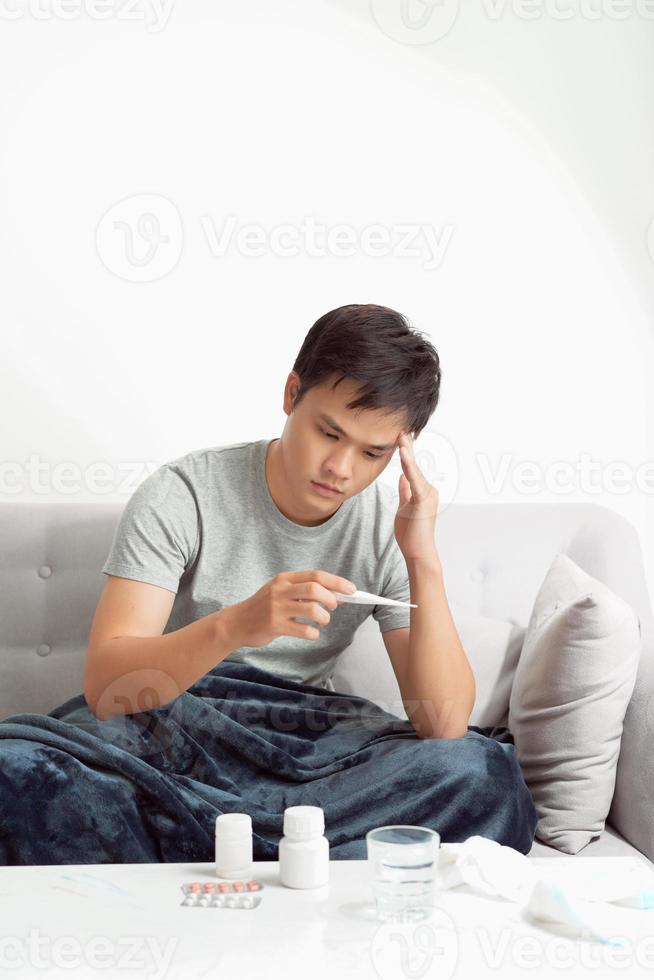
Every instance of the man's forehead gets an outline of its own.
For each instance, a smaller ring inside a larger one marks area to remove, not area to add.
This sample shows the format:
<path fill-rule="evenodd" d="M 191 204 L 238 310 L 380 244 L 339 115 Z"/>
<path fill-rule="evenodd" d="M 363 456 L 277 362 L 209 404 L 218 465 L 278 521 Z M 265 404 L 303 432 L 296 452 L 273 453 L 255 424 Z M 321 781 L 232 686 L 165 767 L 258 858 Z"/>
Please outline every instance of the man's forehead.
<path fill-rule="evenodd" d="M 341 413 L 336 413 L 333 411 L 323 411 L 318 411 L 318 418 L 338 432 L 346 437 L 351 438 L 351 432 L 349 428 L 347 419 L 342 417 Z M 399 435 L 398 431 L 397 436 L 393 433 L 387 437 L 394 441 L 391 441 L 379 444 L 375 444 L 371 442 L 365 444 L 370 448 L 376 449 L 378 451 L 386 451 L 396 447 Z M 394 423 L 389 421 L 387 424 L 388 428 L 393 429 L 401 428 L 401 423 Z"/>

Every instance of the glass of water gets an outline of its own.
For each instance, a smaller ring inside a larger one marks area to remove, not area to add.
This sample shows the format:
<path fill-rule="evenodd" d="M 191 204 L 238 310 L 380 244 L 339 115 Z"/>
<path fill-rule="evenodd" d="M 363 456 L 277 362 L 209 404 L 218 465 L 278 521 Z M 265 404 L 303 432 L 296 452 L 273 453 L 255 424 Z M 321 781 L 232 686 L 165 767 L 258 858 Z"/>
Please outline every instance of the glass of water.
<path fill-rule="evenodd" d="M 367 856 L 378 919 L 385 920 L 395 919 L 414 922 L 428 918 L 432 913 L 439 854 L 440 836 L 437 831 L 425 827 L 408 825 L 388 825 L 371 830 L 366 834 Z"/>

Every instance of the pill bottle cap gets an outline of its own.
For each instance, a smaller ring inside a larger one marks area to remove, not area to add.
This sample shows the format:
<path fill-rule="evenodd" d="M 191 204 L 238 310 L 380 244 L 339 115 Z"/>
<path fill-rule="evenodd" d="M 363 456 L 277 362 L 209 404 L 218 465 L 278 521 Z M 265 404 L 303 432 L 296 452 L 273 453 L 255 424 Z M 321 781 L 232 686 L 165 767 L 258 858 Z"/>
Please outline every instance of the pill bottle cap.
<path fill-rule="evenodd" d="M 306 805 L 290 806 L 285 809 L 283 827 L 285 836 L 302 839 L 323 835 L 324 830 L 324 813 L 321 807 Z"/>
<path fill-rule="evenodd" d="M 250 838 L 252 834 L 252 823 L 251 816 L 246 813 L 227 813 L 216 816 L 215 833 L 217 839 L 225 840 L 239 838 Z"/>

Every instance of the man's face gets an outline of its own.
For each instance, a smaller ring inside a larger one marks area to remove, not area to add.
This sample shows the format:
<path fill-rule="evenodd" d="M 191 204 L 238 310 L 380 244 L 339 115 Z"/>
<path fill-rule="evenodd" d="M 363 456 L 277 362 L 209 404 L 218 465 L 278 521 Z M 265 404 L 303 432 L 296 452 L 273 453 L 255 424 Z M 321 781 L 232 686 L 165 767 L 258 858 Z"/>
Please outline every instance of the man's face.
<path fill-rule="evenodd" d="M 292 371 L 286 385 L 284 409 L 289 416 L 285 426 L 283 437 L 286 478 L 293 484 L 292 491 L 297 503 L 302 503 L 327 517 L 338 509 L 344 500 L 361 492 L 383 472 L 397 447 L 398 439 L 406 421 L 405 415 L 383 415 L 381 411 L 348 409 L 345 404 L 355 398 L 359 384 L 345 377 L 333 392 L 330 386 L 337 375 L 309 390 L 297 407 L 293 408 L 292 400 L 299 387 L 299 376 Z M 337 489 L 338 493 L 322 495 L 313 482 Z"/>

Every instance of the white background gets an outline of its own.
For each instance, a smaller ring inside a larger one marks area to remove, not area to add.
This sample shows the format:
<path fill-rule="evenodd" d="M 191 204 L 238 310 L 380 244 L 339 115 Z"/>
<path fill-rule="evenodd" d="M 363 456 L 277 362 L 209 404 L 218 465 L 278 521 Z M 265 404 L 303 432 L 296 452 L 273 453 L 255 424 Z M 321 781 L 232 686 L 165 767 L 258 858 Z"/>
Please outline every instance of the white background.
<path fill-rule="evenodd" d="M 284 383 L 308 328 L 324 312 L 345 303 L 379 302 L 401 311 L 434 342 L 442 361 L 441 403 L 415 447 L 419 462 L 448 502 L 593 500 L 626 515 L 639 529 L 654 595 L 654 415 L 653 374 L 654 272 L 654 3 L 598 0 L 439 3 L 430 14 L 421 0 L 411 0 L 403 24 L 401 0 L 225 0 L 129 5 L 119 0 L 0 0 L 0 192 L 2 500 L 126 500 L 141 480 L 161 463 L 197 448 L 280 435 Z M 553 484 L 559 464 L 577 465 L 583 453 L 598 466 L 589 487 L 576 470 L 563 493 Z M 237 235 L 249 226 L 263 243 L 255 255 Z M 366 238 L 379 225 L 390 243 L 374 253 Z M 382 478 L 396 490 L 400 464 L 395 456 Z M 339 254 L 338 227 L 355 240 L 349 254 Z M 440 257 L 429 253 L 425 227 L 442 246 Z M 310 242 L 307 220 L 331 232 Z M 398 247 L 407 226 L 414 231 L 408 255 Z M 230 223 L 235 227 L 222 255 L 217 245 Z M 534 463 L 541 476 L 519 477 L 525 463 Z"/>

